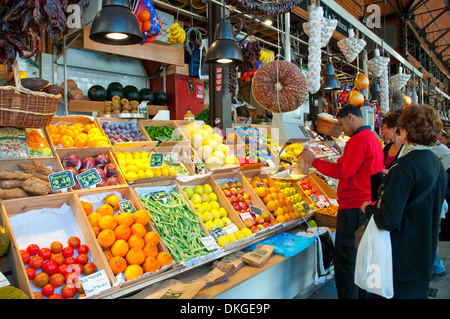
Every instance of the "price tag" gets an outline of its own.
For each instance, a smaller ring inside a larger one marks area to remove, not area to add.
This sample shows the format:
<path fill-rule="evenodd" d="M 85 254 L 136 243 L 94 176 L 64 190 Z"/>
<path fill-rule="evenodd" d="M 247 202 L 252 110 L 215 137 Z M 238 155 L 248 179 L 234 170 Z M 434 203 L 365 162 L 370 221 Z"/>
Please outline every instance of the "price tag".
<path fill-rule="evenodd" d="M 97 184 L 102 181 L 102 180 L 99 174 L 95 168 L 93 168 L 77 175 L 76 178 L 77 179 L 79 183 L 81 188 L 85 189 Z"/>
<path fill-rule="evenodd" d="M 323 208 L 324 206 L 324 204 L 319 200 L 315 194 L 314 194 L 310 196 L 310 199 L 318 206 L 320 207 L 318 208 Z"/>
<path fill-rule="evenodd" d="M 151 196 L 156 200 L 165 200 L 172 197 L 171 196 L 167 191 L 161 191 L 157 192 L 151 193 Z"/>
<path fill-rule="evenodd" d="M 136 210 L 132 202 L 128 200 L 124 201 L 118 203 L 120 204 L 118 204 L 122 211 L 123 212 L 128 212 L 132 213 L 136 212 Z"/>
<path fill-rule="evenodd" d="M 90 275 L 80 278 L 80 281 L 85 293 L 87 297 L 98 294 L 99 293 L 110 288 L 111 288 L 111 286 L 104 270 L 100 270 L 100 271 L 94 273 Z"/>
<path fill-rule="evenodd" d="M 307 203 L 303 202 L 302 205 L 303 209 L 304 208 L 306 212 L 307 213 L 311 212 L 312 209 L 311 208 Z"/>
<path fill-rule="evenodd" d="M 339 205 L 336 199 L 334 199 L 330 198 L 330 204 L 337 206 L 339 206 Z"/>
<path fill-rule="evenodd" d="M 266 188 L 270 188 L 268 186 L 261 182 L 257 182 L 257 186 Z"/>
<path fill-rule="evenodd" d="M 56 190 L 66 189 L 75 185 L 75 181 L 74 179 L 73 172 L 69 170 L 64 170 L 64 171 L 53 173 L 48 175 L 50 187 L 51 187 L 52 191 L 58 191 Z"/>
<path fill-rule="evenodd" d="M 233 223 L 229 224 L 229 225 L 224 227 L 223 229 L 227 234 L 231 234 L 234 233 L 239 230 L 237 226 Z"/>
<path fill-rule="evenodd" d="M 220 247 L 217 243 L 215 239 L 212 236 L 209 236 L 205 237 L 199 238 L 200 240 L 208 251 L 212 251 L 213 250 L 219 249 Z"/>
<path fill-rule="evenodd" d="M 150 167 L 155 168 L 160 167 L 163 165 L 164 161 L 164 153 L 153 153 L 151 156 L 150 163 Z"/>
<path fill-rule="evenodd" d="M 253 214 L 258 216 L 262 214 L 262 210 L 259 208 L 252 205 L 249 205 L 250 210 L 251 214 L 252 212 Z"/>
<path fill-rule="evenodd" d="M 207 168 L 203 161 L 198 161 L 194 160 L 194 163 L 197 168 L 197 169 L 202 170 L 207 170 Z"/>
<path fill-rule="evenodd" d="M 217 241 L 219 237 L 220 237 L 228 234 L 220 227 L 213 227 L 209 232 L 210 235 Z"/>
<path fill-rule="evenodd" d="M 241 213 L 239 214 L 241 218 L 243 221 L 248 218 L 254 219 L 253 218 L 250 213 Z"/>
<path fill-rule="evenodd" d="M 10 284 L 7 278 L 4 276 L 2 272 L 0 272 L 0 288 L 3 287 L 10 285 Z"/>

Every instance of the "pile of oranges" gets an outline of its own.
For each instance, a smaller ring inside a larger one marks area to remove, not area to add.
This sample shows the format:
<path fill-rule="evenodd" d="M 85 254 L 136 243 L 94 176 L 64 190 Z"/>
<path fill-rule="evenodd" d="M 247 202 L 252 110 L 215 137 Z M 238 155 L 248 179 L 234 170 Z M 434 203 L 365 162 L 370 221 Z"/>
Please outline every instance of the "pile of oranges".
<path fill-rule="evenodd" d="M 120 200 L 117 195 L 108 195 L 102 204 L 94 212 L 92 203 L 84 201 L 81 203 L 91 226 L 110 266 L 112 271 L 116 275 L 123 273 L 127 281 L 140 277 L 144 272 L 155 272 L 165 265 L 169 265 L 173 262 L 170 254 L 164 251 L 159 251 L 158 246 L 160 238 L 156 231 L 148 230 L 148 225 L 150 220 L 150 216 L 147 210 L 141 209 L 133 213 L 127 212 L 121 212 L 118 204 Z"/>
<path fill-rule="evenodd" d="M 147 10 L 143 10 L 138 13 L 140 14 L 135 14 L 135 15 L 138 20 L 142 31 L 144 32 L 150 30 L 151 24 L 150 18 L 151 18 L 150 12 Z"/>
<path fill-rule="evenodd" d="M 293 220 L 301 217 L 301 212 L 293 207 L 295 206 L 292 201 L 286 198 L 286 196 L 274 183 L 271 187 L 268 180 L 257 176 L 251 177 L 253 178 L 245 177 L 250 184 L 256 193 L 261 199 L 263 201 L 267 208 L 273 215 L 277 221 L 282 223 L 289 222 Z"/>
<path fill-rule="evenodd" d="M 55 146 L 60 145 L 64 148 L 81 147 L 95 147 L 108 146 L 109 142 L 108 137 L 103 134 L 102 132 L 94 123 L 90 124 L 74 123 L 75 124 L 62 124 L 56 125 L 51 124 L 47 126 L 47 130 L 52 142 Z"/>

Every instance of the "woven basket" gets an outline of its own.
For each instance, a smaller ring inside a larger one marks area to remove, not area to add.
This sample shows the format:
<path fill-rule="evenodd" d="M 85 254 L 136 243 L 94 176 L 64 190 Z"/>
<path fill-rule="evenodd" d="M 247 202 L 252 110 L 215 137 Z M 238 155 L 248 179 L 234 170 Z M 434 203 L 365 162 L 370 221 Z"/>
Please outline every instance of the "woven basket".
<path fill-rule="evenodd" d="M 317 119 L 317 123 L 316 121 L 317 126 L 316 131 L 319 133 L 336 137 L 340 136 L 342 132 L 342 128 L 340 124 L 337 121 L 318 116 Z"/>
<path fill-rule="evenodd" d="M 316 217 L 314 218 L 318 226 L 324 226 L 329 227 L 336 228 L 337 224 L 337 217 L 326 214 L 321 213 L 316 211 L 314 216 Z"/>
<path fill-rule="evenodd" d="M 15 86 L 0 86 L 0 126 L 7 126 L 27 128 L 44 128 L 49 124 L 56 110 L 58 102 L 61 96 L 60 94 L 56 95 L 33 91 L 25 88 L 20 84 L 19 71 L 17 60 L 14 65 L 14 72 Z"/>

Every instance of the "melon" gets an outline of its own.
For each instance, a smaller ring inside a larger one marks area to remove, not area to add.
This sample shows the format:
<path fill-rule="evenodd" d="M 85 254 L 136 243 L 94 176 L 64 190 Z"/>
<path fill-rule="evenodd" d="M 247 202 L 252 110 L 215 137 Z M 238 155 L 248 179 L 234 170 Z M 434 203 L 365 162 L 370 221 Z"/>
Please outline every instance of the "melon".
<path fill-rule="evenodd" d="M 212 156 L 205 160 L 205 165 L 208 169 L 209 170 L 216 168 L 218 168 L 222 166 L 222 162 L 219 158 Z"/>
<path fill-rule="evenodd" d="M 162 106 L 167 104 L 167 97 L 165 93 L 160 91 L 155 91 L 154 94 L 154 105 L 160 105 Z"/>
<path fill-rule="evenodd" d="M 197 149 L 202 146 L 203 139 L 201 134 L 197 133 L 195 133 L 191 138 L 191 146 L 195 149 Z"/>
<path fill-rule="evenodd" d="M 154 99 L 154 95 L 152 91 L 150 89 L 146 88 L 142 88 L 139 92 L 140 97 L 140 101 L 148 101 L 148 104 L 152 104 Z"/>
<path fill-rule="evenodd" d="M 0 287 L 0 299 L 29 299 L 29 298 L 25 292 L 18 288 L 11 286 Z"/>
<path fill-rule="evenodd" d="M 199 156 L 200 156 L 203 161 L 205 161 L 209 158 L 210 158 L 212 153 L 212 149 L 208 146 L 206 145 L 204 145 L 200 147 L 197 152 Z"/>
<path fill-rule="evenodd" d="M 218 144 L 215 149 L 215 151 L 219 151 L 223 153 L 226 156 L 230 155 L 230 151 L 231 153 L 229 146 L 224 144 Z"/>
<path fill-rule="evenodd" d="M 107 91 L 107 100 L 112 100 L 112 97 L 116 95 L 120 97 L 120 99 L 123 99 L 125 97 L 123 89 L 120 88 L 115 86 L 110 86 L 112 87 L 108 87 L 106 91 Z"/>
<path fill-rule="evenodd" d="M 210 137 L 210 139 L 214 140 L 217 144 L 222 144 L 223 142 L 223 138 L 220 134 L 216 133 L 212 133 Z"/>
<path fill-rule="evenodd" d="M 3 228 L 0 224 L 0 257 L 1 257 L 6 254 L 7 251 L 9 247 L 10 241 L 7 233 L 6 232 L 5 228 Z"/>

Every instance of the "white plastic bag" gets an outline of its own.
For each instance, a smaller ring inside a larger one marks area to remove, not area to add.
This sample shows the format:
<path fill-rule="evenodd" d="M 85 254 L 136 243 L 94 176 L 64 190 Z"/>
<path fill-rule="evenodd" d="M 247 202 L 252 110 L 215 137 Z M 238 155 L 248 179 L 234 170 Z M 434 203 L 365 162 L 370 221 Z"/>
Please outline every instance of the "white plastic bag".
<path fill-rule="evenodd" d="M 376 294 L 386 298 L 392 298 L 394 293 L 393 288 L 392 253 L 390 234 L 388 231 L 378 229 L 372 217 L 371 217 L 361 240 L 357 251 L 354 280 L 356 285 L 370 293 Z"/>

